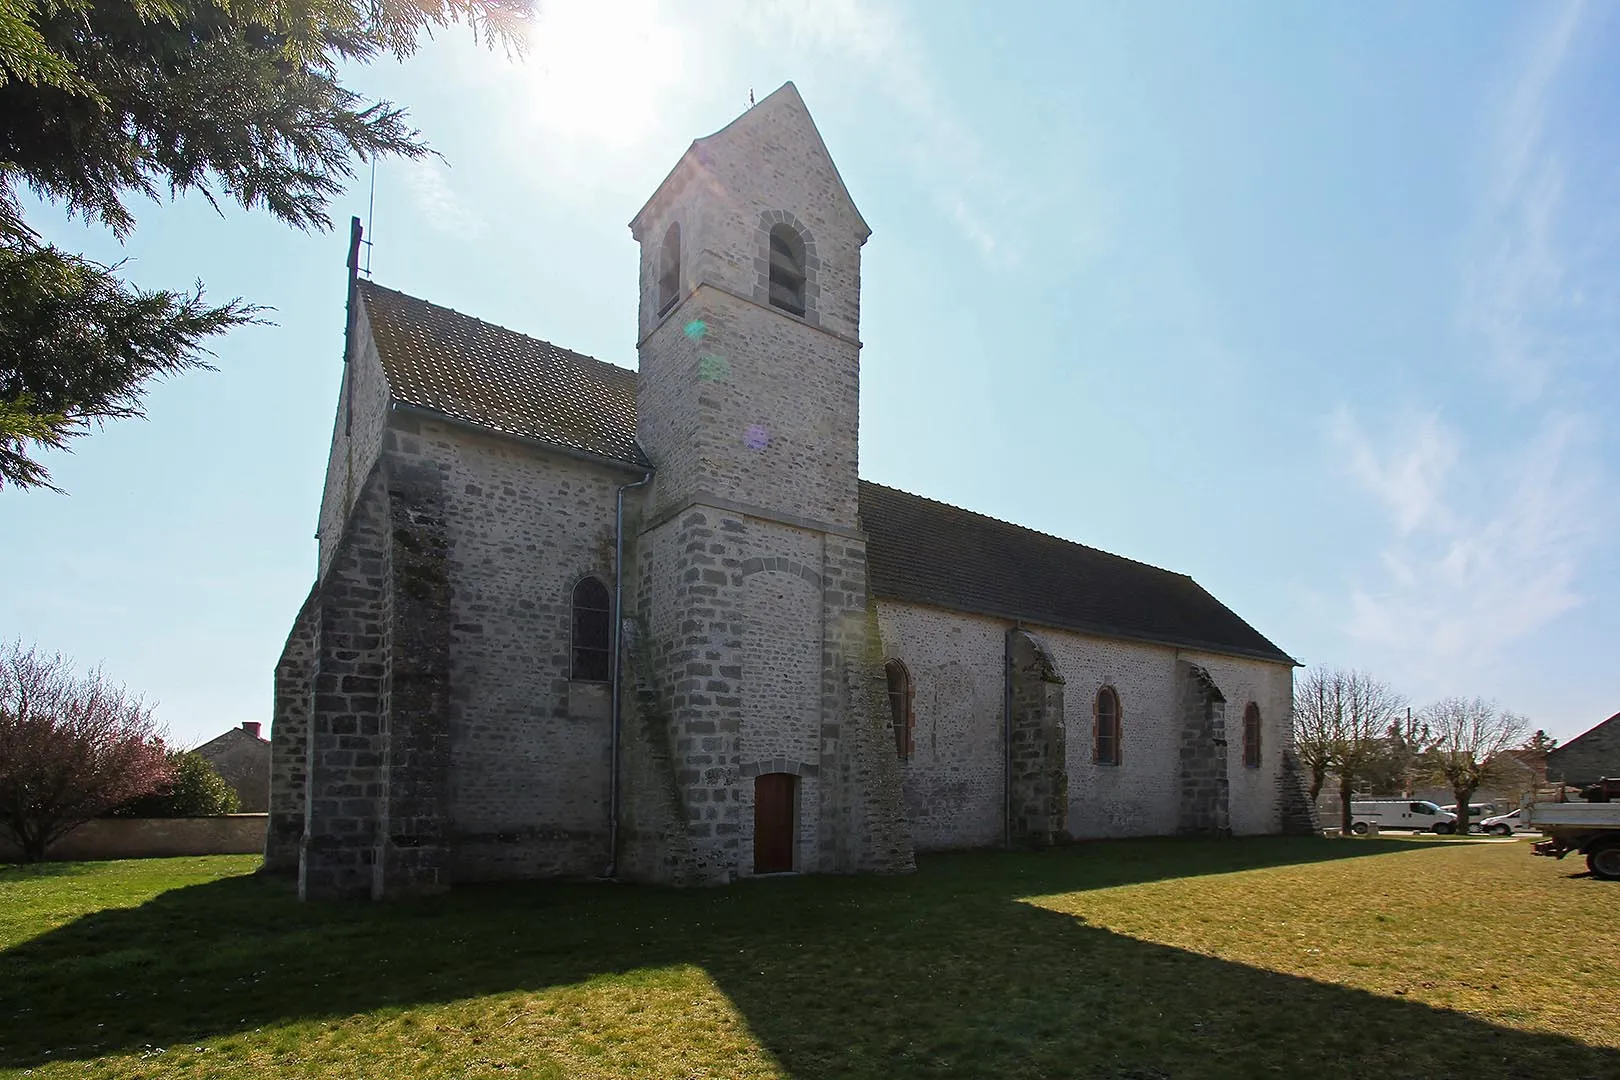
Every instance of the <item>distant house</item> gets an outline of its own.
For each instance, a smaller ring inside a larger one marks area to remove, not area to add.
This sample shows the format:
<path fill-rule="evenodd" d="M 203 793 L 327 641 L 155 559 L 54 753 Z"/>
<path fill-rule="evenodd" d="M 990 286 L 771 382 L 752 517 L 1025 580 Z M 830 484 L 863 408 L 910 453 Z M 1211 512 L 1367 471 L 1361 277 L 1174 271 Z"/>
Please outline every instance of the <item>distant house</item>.
<path fill-rule="evenodd" d="M 1549 752 L 1547 759 L 1547 775 L 1549 780 L 1575 786 L 1587 786 L 1604 777 L 1620 776 L 1620 712 L 1616 714 L 1561 746 Z"/>
<path fill-rule="evenodd" d="M 197 748 L 194 752 L 210 761 L 224 780 L 236 790 L 241 799 L 241 812 L 267 812 L 269 803 L 269 778 L 271 755 L 271 743 L 260 735 L 260 722 L 243 722 L 239 728 L 234 728 Z"/>

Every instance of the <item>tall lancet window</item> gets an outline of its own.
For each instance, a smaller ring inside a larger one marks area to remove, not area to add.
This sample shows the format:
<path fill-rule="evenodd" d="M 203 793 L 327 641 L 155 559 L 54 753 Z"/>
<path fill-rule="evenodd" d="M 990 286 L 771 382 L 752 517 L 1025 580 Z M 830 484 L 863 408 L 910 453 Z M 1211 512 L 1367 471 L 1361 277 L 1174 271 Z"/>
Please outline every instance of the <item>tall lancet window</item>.
<path fill-rule="evenodd" d="M 610 679 L 611 629 L 611 598 L 607 587 L 597 578 L 585 577 L 573 589 L 571 630 L 572 676 L 574 680 L 604 682 Z"/>
<path fill-rule="evenodd" d="M 660 252 L 658 287 L 658 313 L 661 317 L 674 307 L 680 296 L 681 232 L 679 222 L 672 222 L 666 232 Z"/>
<path fill-rule="evenodd" d="M 806 310 L 806 287 L 805 252 L 803 240 L 793 228 L 785 224 L 777 224 L 770 229 L 769 290 L 769 303 L 802 318 Z"/>

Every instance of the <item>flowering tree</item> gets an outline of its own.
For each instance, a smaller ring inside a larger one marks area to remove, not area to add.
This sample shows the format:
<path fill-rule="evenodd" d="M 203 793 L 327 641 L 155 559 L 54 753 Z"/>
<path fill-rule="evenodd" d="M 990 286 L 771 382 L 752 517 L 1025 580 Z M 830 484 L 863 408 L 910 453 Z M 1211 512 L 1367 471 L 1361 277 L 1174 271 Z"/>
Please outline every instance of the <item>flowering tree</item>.
<path fill-rule="evenodd" d="M 152 792 L 169 780 L 171 771 L 160 732 L 150 707 L 96 670 L 80 676 L 60 654 L 48 656 L 15 642 L 0 646 L 0 825 L 14 837 L 27 861 L 41 860 L 49 845 L 79 825 L 128 800 Z"/>
<path fill-rule="evenodd" d="M 1469 804 L 1476 791 L 1493 777 L 1494 770 L 1500 766 L 1504 751 L 1518 746 L 1528 730 L 1527 720 L 1479 698 L 1447 698 L 1430 706 L 1422 713 L 1434 740 L 1425 757 L 1430 775 L 1452 788 L 1457 807 L 1457 832 L 1466 835 L 1469 825 Z"/>

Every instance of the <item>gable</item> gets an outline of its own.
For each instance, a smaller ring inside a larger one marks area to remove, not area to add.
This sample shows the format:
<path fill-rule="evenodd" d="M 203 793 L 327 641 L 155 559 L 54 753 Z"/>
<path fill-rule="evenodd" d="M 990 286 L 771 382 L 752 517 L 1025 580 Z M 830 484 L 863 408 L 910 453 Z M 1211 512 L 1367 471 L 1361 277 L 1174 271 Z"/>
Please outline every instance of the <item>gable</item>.
<path fill-rule="evenodd" d="M 694 140 L 671 171 L 630 222 L 631 234 L 640 239 L 650 211 L 660 203 L 667 189 L 678 186 L 677 179 L 684 171 L 703 168 L 719 154 L 746 153 L 745 146 L 761 138 L 762 127 L 773 138 L 779 138 L 783 130 L 798 130 L 805 134 L 831 174 L 837 193 L 853 218 L 861 242 L 871 235 L 871 229 L 855 204 L 815 122 L 794 84 L 788 81 L 713 134 Z"/>
<path fill-rule="evenodd" d="M 1000 617 L 1063 629 L 1291 664 L 1287 655 L 1189 577 L 878 484 L 859 481 L 859 515 L 867 537 L 869 584 L 874 597 Z M 636 373 L 364 281 L 359 285 L 393 399 L 487 430 L 650 469 L 636 439 Z"/>

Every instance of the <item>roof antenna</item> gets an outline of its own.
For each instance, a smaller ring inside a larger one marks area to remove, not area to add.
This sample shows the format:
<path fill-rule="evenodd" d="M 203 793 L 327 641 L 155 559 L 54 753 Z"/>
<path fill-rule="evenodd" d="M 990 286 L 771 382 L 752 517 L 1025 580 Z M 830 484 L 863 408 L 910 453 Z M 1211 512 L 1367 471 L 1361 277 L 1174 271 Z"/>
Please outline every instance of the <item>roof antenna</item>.
<path fill-rule="evenodd" d="M 753 88 L 750 86 L 749 93 L 749 107 L 752 108 L 755 104 L 755 97 Z"/>
<path fill-rule="evenodd" d="M 368 279 L 371 277 L 371 250 L 373 243 L 371 236 L 373 223 L 375 194 L 376 160 L 373 154 L 370 163 L 370 190 L 368 198 L 368 210 L 364 232 L 365 238 L 363 242 L 366 249 L 364 272 Z"/>

